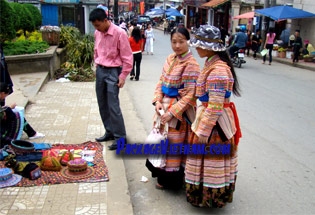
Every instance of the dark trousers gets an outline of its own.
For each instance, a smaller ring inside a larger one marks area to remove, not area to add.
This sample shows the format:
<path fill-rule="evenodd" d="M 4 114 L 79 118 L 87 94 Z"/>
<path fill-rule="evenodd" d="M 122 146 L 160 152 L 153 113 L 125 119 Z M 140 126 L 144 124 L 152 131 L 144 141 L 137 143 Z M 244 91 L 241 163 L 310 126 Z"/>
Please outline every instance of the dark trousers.
<path fill-rule="evenodd" d="M 269 61 L 271 64 L 272 60 L 272 56 L 273 44 L 266 44 L 266 49 L 270 50 L 269 51 Z M 267 61 L 266 60 L 266 55 L 264 55 L 263 58 L 263 62 Z"/>
<path fill-rule="evenodd" d="M 139 53 L 133 54 L 133 68 L 130 74 L 131 76 L 135 76 L 135 79 L 138 80 L 140 75 L 140 67 L 142 58 L 142 54 L 141 52 Z M 136 70 L 136 75 L 135 73 Z"/>
<path fill-rule="evenodd" d="M 119 87 L 117 86 L 119 79 L 118 77 L 121 72 L 121 68 L 117 67 L 109 68 L 105 67 L 97 66 L 96 73 L 96 93 L 99 109 L 100 114 L 106 133 L 114 135 L 115 139 L 122 138 L 120 137 L 126 138 L 126 134 L 123 116 L 120 108 L 119 93 Z"/>
<path fill-rule="evenodd" d="M 253 57 L 256 58 L 257 57 L 257 53 L 259 49 L 260 45 L 259 45 L 255 43 L 253 43 L 252 46 L 253 53 Z"/>
<path fill-rule="evenodd" d="M 234 45 L 235 46 L 230 47 L 229 51 L 230 55 L 230 59 L 231 57 L 233 59 L 235 55 L 235 52 L 239 50 L 240 48 Z"/>
<path fill-rule="evenodd" d="M 300 53 L 299 48 L 294 48 L 293 53 L 294 51 L 293 64 L 295 62 L 299 62 L 299 57 Z"/>
<path fill-rule="evenodd" d="M 26 120 L 24 117 L 24 124 L 23 131 L 26 133 L 28 137 L 33 137 L 36 133 L 36 132 L 30 125 Z"/>

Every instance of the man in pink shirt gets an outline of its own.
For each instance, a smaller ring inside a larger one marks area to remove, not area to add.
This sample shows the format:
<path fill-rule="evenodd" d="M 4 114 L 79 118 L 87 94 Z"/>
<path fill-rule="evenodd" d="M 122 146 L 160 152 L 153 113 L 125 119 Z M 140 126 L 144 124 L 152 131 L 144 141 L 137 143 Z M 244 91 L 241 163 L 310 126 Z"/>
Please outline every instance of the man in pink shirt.
<path fill-rule="evenodd" d="M 113 150 L 117 149 L 117 141 L 121 138 L 126 138 L 126 133 L 123 116 L 120 108 L 119 99 L 119 89 L 124 86 L 126 77 L 128 76 L 132 69 L 133 65 L 133 55 L 129 43 L 128 37 L 125 31 L 118 26 L 117 26 L 109 20 L 104 10 L 100 8 L 95 8 L 90 14 L 89 18 L 96 30 L 94 34 L 95 38 L 94 51 L 94 62 L 96 66 L 96 94 L 102 121 L 106 131 L 103 137 L 96 138 L 96 141 L 103 142 L 101 141 L 115 140 L 112 145 L 109 146 L 109 150 Z"/>

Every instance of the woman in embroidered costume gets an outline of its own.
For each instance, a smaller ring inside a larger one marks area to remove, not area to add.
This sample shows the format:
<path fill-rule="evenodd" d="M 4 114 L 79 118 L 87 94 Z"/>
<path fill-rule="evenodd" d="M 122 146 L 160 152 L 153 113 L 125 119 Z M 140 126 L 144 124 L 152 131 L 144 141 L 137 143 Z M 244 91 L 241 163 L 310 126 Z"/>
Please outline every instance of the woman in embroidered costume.
<path fill-rule="evenodd" d="M 171 33 L 171 45 L 174 52 L 168 56 L 162 70 L 162 74 L 156 86 L 154 96 L 153 102 L 156 111 L 155 120 L 157 115 L 160 115 L 159 110 L 162 109 L 166 112 L 161 116 L 162 130 L 164 124 L 168 123 L 168 137 L 169 144 L 187 143 L 188 136 L 191 131 L 189 122 L 193 122 L 195 114 L 196 101 L 195 94 L 195 83 L 200 71 L 199 65 L 189 49 L 188 42 L 190 38 L 189 31 L 185 28 L 181 27 L 173 30 Z M 183 163 L 185 158 L 181 155 L 168 155 L 166 157 L 166 166 L 163 168 L 155 168 L 147 159 L 146 166 L 152 173 L 152 177 L 157 177 L 157 183 L 156 188 L 159 189 L 165 188 L 170 189 L 178 189 L 182 187 L 184 179 L 184 170 Z M 185 95 L 181 96 L 181 91 L 186 91 Z"/>
<path fill-rule="evenodd" d="M 187 156 L 185 170 L 186 194 L 188 202 L 197 207 L 205 207 L 220 208 L 226 205 L 227 202 L 232 202 L 233 193 L 235 188 L 235 184 L 237 172 L 237 145 L 241 134 L 237 116 L 234 105 L 230 100 L 232 92 L 237 96 L 240 96 L 237 78 L 232 64 L 225 50 L 225 46 L 221 40 L 220 30 L 213 26 L 205 25 L 194 31 L 195 37 L 190 40 L 190 44 L 196 48 L 198 55 L 202 58 L 207 58 L 204 66 L 197 80 L 196 89 L 196 94 L 202 105 L 198 106 L 196 118 L 192 126 L 193 133 L 189 139 L 189 143 L 194 144 L 206 144 L 205 149 L 206 153 L 202 153 L 195 155 L 191 154 Z M 218 155 L 212 149 L 210 144 L 220 144 L 224 146 L 230 145 L 230 153 Z"/>

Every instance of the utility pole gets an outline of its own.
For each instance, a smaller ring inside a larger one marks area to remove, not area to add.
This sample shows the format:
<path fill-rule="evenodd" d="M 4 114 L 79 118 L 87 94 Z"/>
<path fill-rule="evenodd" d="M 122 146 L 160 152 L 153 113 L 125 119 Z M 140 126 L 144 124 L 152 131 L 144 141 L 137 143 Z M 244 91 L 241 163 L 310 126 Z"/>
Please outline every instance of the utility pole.
<path fill-rule="evenodd" d="M 266 35 L 269 25 L 269 17 L 263 16 L 262 26 L 261 33 L 263 44 L 262 42 L 262 47 L 263 49 L 263 45 L 265 44 Z M 269 8 L 269 0 L 264 0 L 264 8 Z"/>
<path fill-rule="evenodd" d="M 118 0 L 114 0 L 114 22 L 115 24 L 119 24 L 118 13 Z"/>

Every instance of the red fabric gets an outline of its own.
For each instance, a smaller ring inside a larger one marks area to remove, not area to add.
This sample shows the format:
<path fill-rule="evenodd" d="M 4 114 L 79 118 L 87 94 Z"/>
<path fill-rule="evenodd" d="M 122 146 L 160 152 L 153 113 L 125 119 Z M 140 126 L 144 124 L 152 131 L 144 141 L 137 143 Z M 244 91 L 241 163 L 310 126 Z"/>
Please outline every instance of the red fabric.
<path fill-rule="evenodd" d="M 131 38 L 130 36 L 129 41 L 131 48 L 132 52 L 135 52 L 142 51 L 141 49 L 141 45 L 142 41 L 140 38 L 140 40 L 137 44 L 135 40 L 132 36 Z"/>
<path fill-rule="evenodd" d="M 239 141 L 239 140 L 242 136 L 242 132 L 241 132 L 239 120 L 235 106 L 236 105 L 232 102 L 228 103 L 224 103 L 224 108 L 226 108 L 230 107 L 233 113 L 235 121 L 236 131 L 235 135 L 234 136 L 235 140 L 235 144 L 238 145 Z M 202 102 L 202 105 L 205 107 L 209 106 L 208 105 L 208 103 L 206 102 Z"/>
<path fill-rule="evenodd" d="M 238 145 L 239 141 L 239 140 L 242 136 L 242 133 L 241 132 L 239 120 L 235 106 L 235 104 L 233 102 L 229 102 L 231 103 L 224 104 L 224 108 L 230 107 L 232 111 L 234 116 L 236 129 L 237 129 L 235 134 L 234 136 L 235 140 L 235 144 Z"/>

